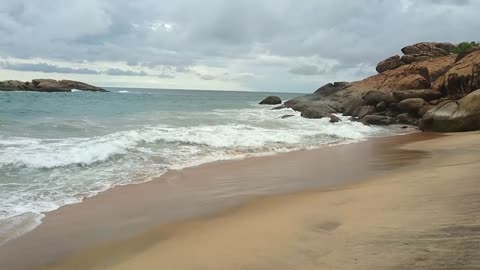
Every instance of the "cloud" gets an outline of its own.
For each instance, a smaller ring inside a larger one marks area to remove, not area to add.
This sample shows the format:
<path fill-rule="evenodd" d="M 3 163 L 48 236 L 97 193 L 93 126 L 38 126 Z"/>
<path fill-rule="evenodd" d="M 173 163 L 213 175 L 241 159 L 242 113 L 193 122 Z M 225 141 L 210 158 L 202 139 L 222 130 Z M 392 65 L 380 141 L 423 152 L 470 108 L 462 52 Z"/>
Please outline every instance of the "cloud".
<path fill-rule="evenodd" d="M 144 71 L 140 71 L 124 70 L 116 68 L 113 68 L 106 70 L 104 73 L 108 75 L 117 76 L 148 76 L 148 74 Z"/>
<path fill-rule="evenodd" d="M 47 73 L 58 73 L 79 74 L 101 74 L 96 70 L 84 68 L 78 68 L 62 67 L 44 63 L 21 63 L 1 62 L 0 67 L 7 70 L 24 71 L 40 72 Z"/>
<path fill-rule="evenodd" d="M 260 76 L 254 79 L 247 78 L 236 80 L 238 88 L 245 86 L 255 90 L 274 89 L 290 90 L 305 87 L 304 81 L 308 79 L 312 89 L 336 78 L 340 80 L 359 79 L 358 75 L 372 71 L 377 62 L 391 55 L 400 53 L 399 49 L 406 45 L 422 41 L 441 41 L 458 42 L 478 39 L 480 1 L 466 0 L 404 0 L 396 1 L 374 0 L 305 0 L 301 1 L 285 0 L 245 0 L 241 1 L 213 0 L 198 1 L 194 0 L 163 1 L 160 5 L 157 0 L 95 0 L 73 1 L 54 0 L 42 1 L 20 0 L 1 0 L 0 5 L 0 36 L 9 38 L 0 39 L 0 53 L 1 57 L 28 60 L 37 58 L 68 63 L 88 63 L 92 70 L 105 70 L 105 66 L 115 67 L 115 63 L 125 63 L 127 67 L 107 73 L 130 76 L 140 84 L 142 80 L 133 77 L 142 75 L 142 71 L 155 77 L 174 76 L 178 73 L 187 74 L 203 83 L 215 83 L 225 78 L 214 73 L 205 72 L 201 77 L 192 72 L 198 65 L 214 69 L 220 68 L 231 74 L 251 73 Z M 352 73 L 350 69 L 340 69 L 330 68 L 321 61 L 337 63 L 341 66 L 369 69 Z M 47 10 L 56 16 L 47 16 L 37 10 Z M 171 72 L 163 72 L 166 67 L 171 67 Z M 306 60 L 298 63 L 298 57 Z M 271 63 L 267 66 L 266 55 Z M 177 86 L 182 87 L 180 80 Z"/>
<path fill-rule="evenodd" d="M 306 64 L 307 65 L 303 65 L 295 67 L 290 69 L 289 72 L 293 74 L 300 75 L 310 76 L 315 75 L 319 75 L 324 73 L 324 71 L 319 70 L 319 68 L 318 67 L 314 65 L 310 65 Z"/>

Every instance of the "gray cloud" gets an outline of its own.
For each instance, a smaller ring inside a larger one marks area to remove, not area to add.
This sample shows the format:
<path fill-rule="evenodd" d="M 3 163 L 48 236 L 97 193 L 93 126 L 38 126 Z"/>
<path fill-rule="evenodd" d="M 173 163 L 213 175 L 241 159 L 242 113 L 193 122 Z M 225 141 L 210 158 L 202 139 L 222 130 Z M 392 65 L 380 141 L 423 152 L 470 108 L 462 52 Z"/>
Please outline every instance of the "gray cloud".
<path fill-rule="evenodd" d="M 227 67 L 232 63 L 242 62 L 244 66 L 237 66 L 234 72 L 261 74 L 261 78 L 254 79 L 255 86 L 244 80 L 254 89 L 291 87 L 291 76 L 318 75 L 318 84 L 351 74 L 342 69 L 327 69 L 322 74 L 311 68 L 291 68 L 296 62 L 295 57 L 338 61 L 339 66 L 368 68 L 373 71 L 374 64 L 386 57 L 398 53 L 402 46 L 422 41 L 444 41 L 457 42 L 478 39 L 480 1 L 464 0 L 406 0 L 396 1 L 374 0 L 332 0 L 328 1 L 308 0 L 301 1 L 285 0 L 246 0 L 242 1 L 212 0 L 201 1 L 193 0 L 163 1 L 159 5 L 158 0 L 90 0 L 66 2 L 62 0 L 36 1 L 23 0 L 3 0 L 0 4 L 0 35 L 8 38 L 0 39 L 0 56 L 26 59 L 38 58 L 62 60 L 72 62 L 81 61 L 124 62 L 133 67 L 130 74 L 138 73 L 134 67 L 153 68 L 159 66 L 171 66 L 174 72 L 191 72 L 190 67 L 197 65 L 212 67 Z M 258 60 L 263 55 L 285 58 L 284 62 L 275 66 L 260 65 Z M 37 10 L 47 10 L 56 16 L 47 16 Z M 198 78 L 209 80 L 220 79 L 210 75 Z M 322 67 L 322 63 L 311 61 L 315 65 Z M 365 74 L 360 71 L 354 74 Z"/>
<path fill-rule="evenodd" d="M 316 66 L 314 65 L 310 65 L 306 64 L 307 65 L 303 65 L 295 67 L 290 69 L 289 72 L 293 74 L 300 75 L 310 76 L 315 75 L 319 75 L 325 72 L 321 70 Z"/>
<path fill-rule="evenodd" d="M 109 69 L 104 72 L 105 74 L 115 76 L 148 76 L 148 74 L 144 71 L 139 71 L 125 70 L 114 68 L 110 69 Z"/>
<path fill-rule="evenodd" d="M 47 73 L 58 73 L 81 74 L 101 74 L 96 70 L 89 69 L 83 68 L 79 68 L 61 67 L 44 63 L 33 64 L 29 63 L 20 63 L 2 62 L 0 65 L 1 68 L 9 70 L 22 71 L 42 72 Z"/>

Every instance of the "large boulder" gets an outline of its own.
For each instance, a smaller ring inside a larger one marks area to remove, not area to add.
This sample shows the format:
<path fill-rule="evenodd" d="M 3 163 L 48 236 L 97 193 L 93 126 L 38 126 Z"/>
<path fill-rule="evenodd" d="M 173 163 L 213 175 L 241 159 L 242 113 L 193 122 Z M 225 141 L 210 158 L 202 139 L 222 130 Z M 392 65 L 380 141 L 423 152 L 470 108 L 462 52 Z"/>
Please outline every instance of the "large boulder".
<path fill-rule="evenodd" d="M 450 132 L 459 132 L 479 130 L 480 128 L 480 90 L 477 90 L 457 101 L 450 100 L 442 102 L 426 113 L 422 118 L 420 124 L 420 128 L 425 131 Z"/>
<path fill-rule="evenodd" d="M 279 97 L 275 96 L 268 96 L 268 97 L 262 100 L 259 104 L 266 105 L 277 105 L 282 103 L 282 101 Z"/>
<path fill-rule="evenodd" d="M 448 54 L 452 53 L 456 46 L 454 44 L 450 43 L 427 42 L 418 43 L 404 47 L 400 50 L 406 55 L 422 55 L 435 57 L 448 55 Z"/>
<path fill-rule="evenodd" d="M 377 91 L 370 91 L 366 93 L 362 98 L 364 100 L 367 105 L 371 105 L 374 106 L 381 102 L 385 102 L 387 104 L 394 102 L 393 96 L 389 93 Z"/>
<path fill-rule="evenodd" d="M 407 99 L 414 98 L 419 98 L 423 99 L 427 101 L 431 101 L 436 100 L 442 97 L 442 93 L 438 91 L 430 89 L 419 89 L 417 90 L 397 90 L 392 92 L 393 97 L 397 100 L 400 101 Z"/>
<path fill-rule="evenodd" d="M 480 88 L 480 51 L 478 50 L 472 52 L 464 57 L 459 61 L 454 64 L 443 76 L 440 82 L 440 89 L 444 94 L 449 96 L 453 98 L 460 98 L 473 91 Z"/>
<path fill-rule="evenodd" d="M 376 67 L 376 71 L 379 73 L 382 73 L 388 70 L 392 70 L 397 68 L 405 64 L 406 63 L 402 62 L 400 56 L 396 55 L 391 57 L 390 57 L 378 63 Z"/>
<path fill-rule="evenodd" d="M 317 89 L 314 93 L 315 94 L 320 94 L 327 95 L 332 94 L 338 91 L 346 88 L 350 86 L 351 84 L 348 82 L 335 82 L 333 83 L 329 83 Z"/>
<path fill-rule="evenodd" d="M 306 106 L 300 110 L 298 111 L 301 111 L 301 116 L 305 118 L 316 119 L 325 117 L 329 117 L 332 113 L 336 113 L 335 109 L 325 104 L 319 103 L 317 104 L 306 104 Z"/>
<path fill-rule="evenodd" d="M 398 107 L 400 110 L 400 111 L 408 113 L 417 113 L 420 109 L 428 104 L 424 99 L 420 98 L 409 98 L 403 100 L 398 103 Z"/>
<path fill-rule="evenodd" d="M 375 106 L 367 105 L 366 106 L 362 106 L 358 108 L 353 112 L 352 116 L 357 117 L 360 119 L 361 119 L 368 115 L 372 114 L 376 112 L 376 110 Z"/>
<path fill-rule="evenodd" d="M 363 118 L 362 123 L 369 125 L 389 125 L 395 123 L 395 122 L 394 118 L 388 116 L 374 115 L 368 115 Z"/>

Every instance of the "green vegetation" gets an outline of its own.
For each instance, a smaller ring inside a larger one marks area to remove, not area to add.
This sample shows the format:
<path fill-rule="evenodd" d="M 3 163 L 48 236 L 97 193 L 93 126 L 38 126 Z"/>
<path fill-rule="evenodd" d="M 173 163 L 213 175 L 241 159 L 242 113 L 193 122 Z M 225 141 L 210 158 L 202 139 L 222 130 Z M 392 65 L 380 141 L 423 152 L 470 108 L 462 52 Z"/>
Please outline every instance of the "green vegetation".
<path fill-rule="evenodd" d="M 476 47 L 480 46 L 480 44 L 477 42 L 471 41 L 473 42 L 463 42 L 459 43 L 453 51 L 456 54 L 460 54 L 465 52 L 470 49 L 474 47 Z"/>

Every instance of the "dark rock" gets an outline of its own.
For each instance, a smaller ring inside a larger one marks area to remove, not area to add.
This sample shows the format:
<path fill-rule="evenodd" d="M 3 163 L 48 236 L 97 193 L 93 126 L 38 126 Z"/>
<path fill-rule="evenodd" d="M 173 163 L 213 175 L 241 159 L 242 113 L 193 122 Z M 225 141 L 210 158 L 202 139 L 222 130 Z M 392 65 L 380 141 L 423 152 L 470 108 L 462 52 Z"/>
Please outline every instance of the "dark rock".
<path fill-rule="evenodd" d="M 343 115 L 345 116 L 349 116 L 353 115 L 353 114 L 356 109 L 365 105 L 365 101 L 361 98 L 356 98 L 352 99 L 345 105 Z"/>
<path fill-rule="evenodd" d="M 392 92 L 393 96 L 396 100 L 401 101 L 405 99 L 414 98 L 421 98 L 427 101 L 435 100 L 441 98 L 442 94 L 441 92 L 435 90 L 429 89 L 421 89 L 417 90 L 397 90 Z"/>
<path fill-rule="evenodd" d="M 397 116 L 397 118 L 398 122 L 402 124 L 413 125 L 415 125 L 418 119 L 416 116 L 408 113 L 403 113 Z"/>
<path fill-rule="evenodd" d="M 389 125 L 394 123 L 395 122 L 393 118 L 388 116 L 374 115 L 367 115 L 362 119 L 362 123 L 369 125 Z"/>
<path fill-rule="evenodd" d="M 26 82 L 14 81 L 12 80 L 0 82 L 0 91 L 14 91 L 18 90 L 25 91 L 50 92 L 70 92 L 74 89 L 83 91 L 102 92 L 109 92 L 102 88 L 96 87 L 82 82 L 69 80 L 61 80 L 59 81 L 51 79 L 36 79 L 31 82 Z"/>
<path fill-rule="evenodd" d="M 407 127 L 409 126 L 403 126 L 400 128 L 405 129 L 409 128 Z"/>
<path fill-rule="evenodd" d="M 332 114 L 329 115 L 330 121 L 328 122 L 333 123 L 341 122 L 341 119 L 338 117 Z"/>
<path fill-rule="evenodd" d="M 378 63 L 376 67 L 376 71 L 379 73 L 382 73 L 388 70 L 392 70 L 397 68 L 405 64 L 400 60 L 400 56 L 396 55 L 391 57 L 390 57 Z"/>
<path fill-rule="evenodd" d="M 379 102 L 376 106 L 375 105 L 377 111 L 386 111 L 387 107 L 388 107 L 386 102 L 384 101 Z"/>
<path fill-rule="evenodd" d="M 399 115 L 400 113 L 399 111 L 395 110 L 387 109 L 387 111 L 385 113 L 386 116 L 395 117 Z"/>
<path fill-rule="evenodd" d="M 354 113 L 353 116 L 357 117 L 361 119 L 367 115 L 369 115 L 375 112 L 375 106 L 366 105 L 366 106 L 359 107 Z"/>
<path fill-rule="evenodd" d="M 434 57 L 445 56 L 449 54 L 454 50 L 456 46 L 454 44 L 448 43 L 426 42 L 420 42 L 422 43 L 418 43 L 402 48 L 401 51 L 406 55 L 416 55 L 414 54 L 428 55 Z"/>
<path fill-rule="evenodd" d="M 273 110 L 279 110 L 287 108 L 286 107 L 286 106 L 282 104 L 282 105 L 274 107 L 274 108 L 271 109 Z"/>
<path fill-rule="evenodd" d="M 431 105 L 437 105 L 442 101 L 438 99 L 437 100 L 433 100 L 429 102 Z"/>
<path fill-rule="evenodd" d="M 318 104 L 315 106 L 307 106 L 301 110 L 301 116 L 305 118 L 316 119 L 325 117 L 329 117 L 330 115 L 331 114 L 336 112 L 333 108 L 327 105 L 323 104 Z"/>
<path fill-rule="evenodd" d="M 259 104 L 266 105 L 274 105 L 281 104 L 282 102 L 282 101 L 279 97 L 275 96 L 268 96 L 268 97 L 261 101 Z"/>
<path fill-rule="evenodd" d="M 381 92 L 377 91 L 369 91 L 362 97 L 366 104 L 374 106 L 381 102 L 385 102 L 387 104 L 394 102 L 393 96 L 388 93 Z"/>
<path fill-rule="evenodd" d="M 420 125 L 421 130 L 427 131 L 448 132 L 458 132 L 480 130 L 480 90 L 477 90 L 457 101 L 444 101 L 437 105 L 426 113 L 421 120 Z"/>
<path fill-rule="evenodd" d="M 289 117 L 293 117 L 296 115 L 284 115 L 280 118 L 282 119 L 291 118 Z"/>
<path fill-rule="evenodd" d="M 400 60 L 402 62 L 406 64 L 410 64 L 414 62 L 415 62 L 415 56 L 413 55 L 403 55 Z"/>
<path fill-rule="evenodd" d="M 428 104 L 418 110 L 417 114 L 422 117 L 423 116 L 431 109 L 435 106 L 433 105 Z"/>
<path fill-rule="evenodd" d="M 419 110 L 420 109 L 428 104 L 424 99 L 420 98 L 407 98 L 409 99 L 405 99 L 398 103 L 398 108 L 399 106 L 400 111 L 404 112 L 413 113 L 417 113 Z"/>

